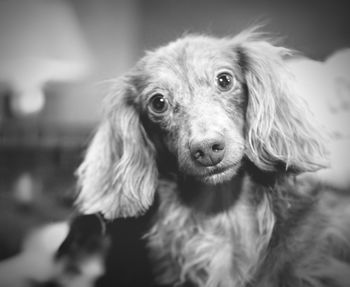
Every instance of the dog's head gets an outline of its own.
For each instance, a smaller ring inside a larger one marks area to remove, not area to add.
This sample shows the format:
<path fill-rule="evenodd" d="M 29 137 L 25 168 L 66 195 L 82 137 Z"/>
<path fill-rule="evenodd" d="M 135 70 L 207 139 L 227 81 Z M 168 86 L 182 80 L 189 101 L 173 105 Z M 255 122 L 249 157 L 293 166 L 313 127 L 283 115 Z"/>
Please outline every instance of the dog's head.
<path fill-rule="evenodd" d="M 256 33 L 247 31 L 233 38 L 220 39 L 202 36 L 188 36 L 147 54 L 130 73 L 117 80 L 105 102 L 105 116 L 87 152 L 85 159 L 78 172 L 81 187 L 78 203 L 84 212 L 102 212 L 108 218 L 123 216 L 134 216 L 146 210 L 152 203 L 159 172 L 171 171 L 193 178 L 205 184 L 215 185 L 234 178 L 245 157 L 261 170 L 272 172 L 288 171 L 297 172 L 317 170 L 324 165 L 323 148 L 316 129 L 309 118 L 309 113 L 293 91 L 292 78 L 286 69 L 283 58 L 289 51 L 260 39 Z"/>

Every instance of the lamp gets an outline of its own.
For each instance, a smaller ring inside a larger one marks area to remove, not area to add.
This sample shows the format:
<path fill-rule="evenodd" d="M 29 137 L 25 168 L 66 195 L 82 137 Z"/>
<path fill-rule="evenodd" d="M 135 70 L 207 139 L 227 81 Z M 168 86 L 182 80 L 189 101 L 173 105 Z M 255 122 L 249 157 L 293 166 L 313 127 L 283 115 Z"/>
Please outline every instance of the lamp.
<path fill-rule="evenodd" d="M 50 81 L 69 81 L 77 79 L 87 74 L 89 70 L 89 56 L 76 18 L 70 6 L 65 1 L 25 0 L 21 1 L 16 0 L 12 1 L 0 1 L 0 81 L 5 83 L 11 88 L 10 108 L 15 115 L 25 115 L 39 112 L 45 104 L 45 98 L 43 92 L 44 85 Z"/>

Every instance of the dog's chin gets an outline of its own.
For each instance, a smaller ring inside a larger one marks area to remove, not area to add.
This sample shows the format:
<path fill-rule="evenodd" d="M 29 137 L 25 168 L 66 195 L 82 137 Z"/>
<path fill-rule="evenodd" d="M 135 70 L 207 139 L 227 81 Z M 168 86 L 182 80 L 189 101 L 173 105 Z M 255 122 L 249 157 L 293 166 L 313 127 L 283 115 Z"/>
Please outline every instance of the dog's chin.
<path fill-rule="evenodd" d="M 223 168 L 216 168 L 211 170 L 206 174 L 199 176 L 196 177 L 197 180 L 203 183 L 210 185 L 216 185 L 229 181 L 236 175 L 238 170 L 238 165 L 233 165 L 235 166 L 231 166 Z"/>

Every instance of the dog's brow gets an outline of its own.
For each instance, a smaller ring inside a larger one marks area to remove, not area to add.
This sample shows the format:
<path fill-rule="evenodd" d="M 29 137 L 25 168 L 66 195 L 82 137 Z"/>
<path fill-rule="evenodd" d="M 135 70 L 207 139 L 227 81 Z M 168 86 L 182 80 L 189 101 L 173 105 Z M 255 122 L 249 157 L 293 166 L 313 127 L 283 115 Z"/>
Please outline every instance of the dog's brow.
<path fill-rule="evenodd" d="M 193 75 L 193 71 L 189 66 L 189 60 L 187 48 L 187 45 L 182 48 L 182 49 L 179 53 L 177 59 L 177 61 L 179 65 L 178 70 L 179 68 L 178 74 L 184 84 L 185 82 L 188 89 L 189 94 L 192 95 L 194 89 L 192 79 Z M 191 76 L 190 74 L 192 74 L 192 77 Z"/>
<path fill-rule="evenodd" d="M 189 90 L 192 95 L 196 88 L 197 87 L 201 87 L 205 86 L 210 85 L 210 79 L 208 79 L 208 73 L 210 72 L 211 58 L 210 54 L 206 55 L 208 51 L 203 51 L 200 49 L 195 53 L 185 46 L 180 51 L 177 58 L 178 67 L 179 71 L 176 71 L 181 78 L 183 83 L 185 83 Z M 200 62 L 206 63 L 202 65 L 199 65 Z"/>

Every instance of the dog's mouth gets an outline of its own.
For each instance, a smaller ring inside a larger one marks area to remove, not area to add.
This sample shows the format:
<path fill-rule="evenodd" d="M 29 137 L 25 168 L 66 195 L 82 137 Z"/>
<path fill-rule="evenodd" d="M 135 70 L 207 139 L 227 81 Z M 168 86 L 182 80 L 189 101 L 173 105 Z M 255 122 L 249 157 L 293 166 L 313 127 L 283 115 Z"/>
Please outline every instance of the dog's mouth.
<path fill-rule="evenodd" d="M 213 185 L 227 181 L 231 180 L 233 176 L 237 173 L 239 166 L 237 163 L 236 165 L 232 165 L 223 167 L 215 167 L 209 170 L 204 174 L 200 176 L 196 178 L 202 182 Z"/>

